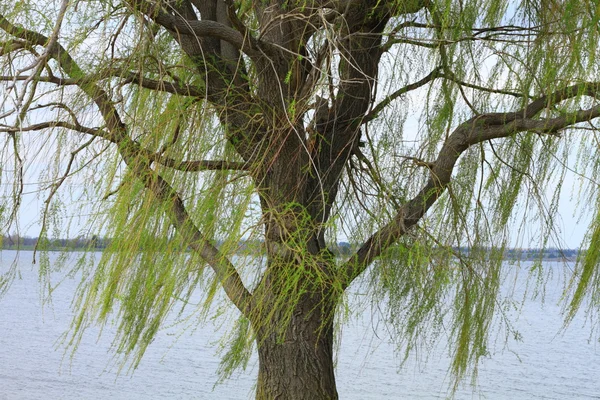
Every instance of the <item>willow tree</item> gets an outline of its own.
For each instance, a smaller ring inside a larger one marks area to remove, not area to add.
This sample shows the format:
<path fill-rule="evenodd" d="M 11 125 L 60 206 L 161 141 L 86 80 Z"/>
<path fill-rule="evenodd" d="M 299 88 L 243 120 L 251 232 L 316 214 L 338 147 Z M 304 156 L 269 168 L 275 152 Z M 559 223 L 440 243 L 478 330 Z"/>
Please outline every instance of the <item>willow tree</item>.
<path fill-rule="evenodd" d="M 2 217 L 5 230 L 15 225 L 26 182 L 34 178 L 44 201 L 40 215 L 41 237 L 50 238 L 68 225 L 70 216 L 86 212 L 84 232 L 112 238 L 98 265 L 84 270 L 69 344 L 76 346 L 86 327 L 116 320 L 116 351 L 137 364 L 168 313 L 201 290 L 205 300 L 195 312 L 205 315 L 220 289 L 240 313 L 223 365 L 225 373 L 243 364 L 253 344 L 259 353 L 257 399 L 337 399 L 334 371 L 334 328 L 350 284 L 363 285 L 386 306 L 385 319 L 402 353 L 446 331 L 453 359 L 451 370 L 457 380 L 476 370 L 478 360 L 487 353 L 490 324 L 499 311 L 502 255 L 512 235 L 522 239 L 530 223 L 537 223 L 532 236 L 539 246 L 552 244 L 558 200 L 567 169 L 589 176 L 598 170 L 596 118 L 600 116 L 598 54 L 600 10 L 593 1 L 415 0 L 376 1 L 352 0 L 70 0 L 41 2 L 26 0 L 1 4 L 3 177 L 7 183 Z M 588 297 L 592 307 L 600 301 L 598 185 L 591 178 L 579 193 L 582 205 L 596 213 L 588 235 L 589 251 L 580 259 L 565 290 L 567 322 Z M 352 242 L 349 254 L 335 253 L 339 241 Z"/>

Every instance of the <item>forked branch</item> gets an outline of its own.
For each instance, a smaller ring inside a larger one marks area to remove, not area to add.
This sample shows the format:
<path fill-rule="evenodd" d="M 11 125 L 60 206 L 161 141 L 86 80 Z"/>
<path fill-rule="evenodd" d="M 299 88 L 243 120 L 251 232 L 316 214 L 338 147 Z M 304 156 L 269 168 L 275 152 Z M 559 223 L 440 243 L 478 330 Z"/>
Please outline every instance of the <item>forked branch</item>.
<path fill-rule="evenodd" d="M 533 119 L 535 116 L 545 109 L 552 107 L 565 100 L 582 95 L 600 99 L 600 82 L 583 82 L 538 98 L 519 111 L 504 113 L 492 113 L 479 115 L 459 125 L 447 139 L 439 152 L 436 160 L 431 164 L 430 177 L 418 194 L 400 207 L 392 220 L 368 239 L 349 260 L 344 266 L 346 274 L 343 284 L 345 288 L 357 277 L 384 251 L 391 246 L 412 227 L 418 222 L 443 193 L 451 181 L 454 167 L 459 158 L 470 146 L 494 139 L 509 137 L 525 131 L 554 135 L 564 128 L 600 117 L 600 104 L 588 109 L 565 113 L 558 117 Z"/>
<path fill-rule="evenodd" d="M 273 53 L 274 49 L 269 46 L 265 43 L 261 42 L 249 35 L 244 36 L 242 33 L 221 23 L 210 20 L 188 20 L 178 16 L 171 15 L 161 10 L 157 10 L 144 2 L 138 1 L 132 1 L 139 9 L 151 18 L 158 24 L 171 31 L 179 34 L 188 35 L 196 37 L 210 37 L 222 40 L 234 46 L 254 60 L 262 58 L 265 53 Z"/>

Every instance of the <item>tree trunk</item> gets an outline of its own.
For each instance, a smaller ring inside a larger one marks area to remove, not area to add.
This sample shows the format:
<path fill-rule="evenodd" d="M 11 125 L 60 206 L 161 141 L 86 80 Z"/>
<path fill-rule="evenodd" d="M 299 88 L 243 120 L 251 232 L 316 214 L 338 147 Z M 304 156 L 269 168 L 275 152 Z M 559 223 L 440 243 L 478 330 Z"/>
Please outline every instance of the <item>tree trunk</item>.
<path fill-rule="evenodd" d="M 335 305 L 331 300 L 324 300 L 319 296 L 304 296 L 294 309 L 293 313 L 283 332 L 272 331 L 283 322 L 271 320 L 271 327 L 260 328 L 258 338 L 259 370 L 256 400 L 321 400 L 338 399 L 334 375 L 333 358 L 333 312 Z M 315 297 L 319 297 L 321 301 L 316 301 Z"/>

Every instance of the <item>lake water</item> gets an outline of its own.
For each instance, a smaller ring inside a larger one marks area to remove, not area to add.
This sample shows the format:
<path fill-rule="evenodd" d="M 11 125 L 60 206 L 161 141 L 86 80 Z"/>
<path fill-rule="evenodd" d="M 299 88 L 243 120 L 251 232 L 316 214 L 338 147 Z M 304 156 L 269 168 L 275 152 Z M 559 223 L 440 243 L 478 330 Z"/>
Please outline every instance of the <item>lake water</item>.
<path fill-rule="evenodd" d="M 164 328 L 149 347 L 138 369 L 132 374 L 117 371 L 107 350 L 110 345 L 110 331 L 99 339 L 92 333 L 86 335 L 73 359 L 64 356 L 64 349 L 57 344 L 57 338 L 69 328 L 71 313 L 69 306 L 77 281 L 67 278 L 53 294 L 53 305 L 41 308 L 40 291 L 36 266 L 31 266 L 32 253 L 23 251 L 19 256 L 21 279 L 15 280 L 9 292 L 0 303 L 0 399 L 236 399 L 253 399 L 254 381 L 257 373 L 256 356 L 247 369 L 215 387 L 219 357 L 217 353 L 219 338 L 223 331 L 210 323 L 182 332 L 180 327 Z M 523 342 L 511 342 L 505 347 L 501 342 L 480 367 L 477 388 L 465 385 L 458 390 L 456 399 L 484 398 L 491 399 L 600 399 L 600 343 L 590 339 L 590 330 L 583 315 L 578 315 L 568 330 L 562 335 L 556 335 L 562 320 L 556 301 L 560 293 L 558 282 L 550 282 L 545 304 L 538 300 L 528 302 L 514 325 L 523 334 Z M 425 361 L 409 361 L 399 370 L 399 361 L 384 329 L 374 323 L 369 315 L 347 322 L 344 328 L 336 373 L 340 399 L 442 399 L 447 397 L 449 381 L 448 370 L 449 360 L 443 346 Z M 1 251 L 0 267 L 3 272 L 16 255 L 13 251 Z M 545 268 L 563 268 L 562 264 L 548 263 Z"/>

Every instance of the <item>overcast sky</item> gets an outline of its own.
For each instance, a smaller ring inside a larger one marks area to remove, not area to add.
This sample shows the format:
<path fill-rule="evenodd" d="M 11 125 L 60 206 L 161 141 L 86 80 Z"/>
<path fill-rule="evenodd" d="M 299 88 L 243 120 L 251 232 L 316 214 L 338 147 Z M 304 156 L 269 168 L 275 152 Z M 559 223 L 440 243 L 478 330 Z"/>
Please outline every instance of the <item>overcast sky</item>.
<path fill-rule="evenodd" d="M 556 221 L 556 226 L 560 236 L 560 240 L 549 242 L 550 246 L 573 248 L 579 247 L 583 239 L 591 218 L 591 214 L 579 220 L 579 214 L 574 214 L 575 206 L 575 199 L 571 199 L 572 186 L 577 185 L 574 173 L 568 173 L 565 180 L 559 207 L 560 219 Z M 19 231 L 20 235 L 38 236 L 40 228 L 39 220 L 44 200 L 48 193 L 42 193 L 40 198 L 36 192 L 38 188 L 36 181 L 39 174 L 34 165 L 26 172 L 23 201 L 19 216 Z M 68 217 L 73 215 L 78 217 L 70 227 L 68 235 L 75 236 L 85 233 L 84 229 L 87 216 L 76 207 L 67 206 L 65 210 Z M 425 87 L 410 94 L 406 100 L 410 104 L 421 104 L 425 99 L 425 93 L 429 88 Z M 410 117 L 406 120 L 405 127 L 407 132 L 417 132 L 422 128 L 419 124 L 417 117 Z M 76 178 L 72 178 L 65 182 L 65 185 L 71 185 L 69 189 L 76 195 L 81 189 L 83 183 Z M 539 229 L 534 225 L 528 226 L 526 235 L 534 237 L 538 235 Z M 553 184 L 545 183 L 546 196 L 549 203 L 553 190 Z M 39 157 L 39 151 L 29 149 L 29 153 Z M 481 65 L 480 73 L 485 74 L 486 65 Z M 422 77 L 422 72 L 415 72 L 414 78 Z M 16 232 L 14 224 L 9 233 Z M 41 157 L 39 162 L 43 162 L 45 158 Z M 524 202 L 524 197 L 519 200 Z M 526 245 L 528 240 L 523 240 Z M 34 132 L 26 135 L 34 135 Z M 338 238 L 342 241 L 346 238 Z"/>

